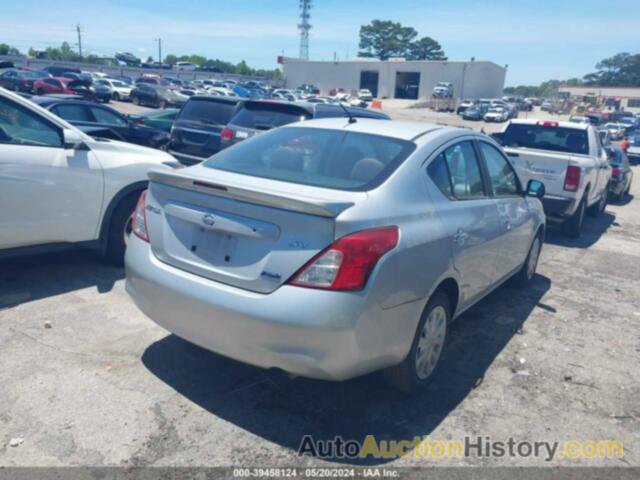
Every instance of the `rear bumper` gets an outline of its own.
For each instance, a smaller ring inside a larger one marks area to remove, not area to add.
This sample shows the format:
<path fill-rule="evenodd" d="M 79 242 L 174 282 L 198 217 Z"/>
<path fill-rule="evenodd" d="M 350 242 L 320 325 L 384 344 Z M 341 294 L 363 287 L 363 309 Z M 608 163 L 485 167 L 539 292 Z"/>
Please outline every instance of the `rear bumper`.
<path fill-rule="evenodd" d="M 576 206 L 576 200 L 571 198 L 550 196 L 545 196 L 542 200 L 544 211 L 546 216 L 552 219 L 554 218 L 563 219 L 570 216 L 575 212 Z"/>
<path fill-rule="evenodd" d="M 270 294 L 260 294 L 240 289 L 209 280 L 160 262 L 152 253 L 149 244 L 132 235 L 126 251 L 126 289 L 139 308 L 155 322 L 178 336 L 209 350 L 234 359 L 263 368 L 278 368 L 297 375 L 328 380 L 343 380 L 400 363 L 408 352 L 423 304 L 418 301 L 385 310 L 365 292 L 332 292 L 294 287 L 285 285 Z"/>

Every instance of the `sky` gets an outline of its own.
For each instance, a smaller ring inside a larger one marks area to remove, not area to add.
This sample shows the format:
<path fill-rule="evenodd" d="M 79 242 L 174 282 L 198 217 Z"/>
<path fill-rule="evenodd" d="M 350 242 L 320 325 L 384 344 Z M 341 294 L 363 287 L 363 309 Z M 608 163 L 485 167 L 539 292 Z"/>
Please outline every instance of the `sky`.
<path fill-rule="evenodd" d="M 311 15 L 310 58 L 319 60 L 354 58 L 358 52 L 359 27 L 375 19 L 396 21 L 415 28 L 420 36 L 429 36 L 439 41 L 450 60 L 486 60 L 508 66 L 506 85 L 537 84 L 546 80 L 579 77 L 591 72 L 598 61 L 620 52 L 638 53 L 640 45 L 640 3 L 635 0 L 451 0 L 315 0 Z M 163 54 L 198 54 L 235 63 L 245 59 L 251 67 L 275 68 L 277 55 L 297 56 L 299 51 L 298 22 L 298 0 L 91 0 L 68 0 L 54 8 L 44 8 L 45 0 L 0 0 L 0 43 L 8 43 L 26 52 L 28 48 L 43 49 L 67 41 L 75 46 L 77 40 L 74 25 L 81 24 L 83 31 L 83 52 L 110 56 L 117 51 L 129 51 L 145 59 L 150 55 L 157 59 L 157 38 L 162 37 Z"/>

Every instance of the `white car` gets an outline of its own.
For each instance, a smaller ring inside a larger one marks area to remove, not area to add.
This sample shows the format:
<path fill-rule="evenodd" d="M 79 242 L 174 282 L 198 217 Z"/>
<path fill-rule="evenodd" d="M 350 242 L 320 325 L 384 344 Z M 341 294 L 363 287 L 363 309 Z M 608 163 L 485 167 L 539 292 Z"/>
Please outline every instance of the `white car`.
<path fill-rule="evenodd" d="M 147 174 L 150 168 L 170 170 L 178 166 L 174 158 L 164 152 L 127 143 L 107 140 L 95 140 L 48 111 L 21 97 L 0 88 L 0 206 L 0 258 L 65 248 L 75 244 L 95 248 L 115 262 L 122 263 L 130 226 L 130 219 L 141 192 L 146 189 L 148 182 Z"/>
<path fill-rule="evenodd" d="M 372 92 L 368 89 L 360 89 L 358 92 L 358 97 L 360 100 L 367 101 L 371 101 L 373 100 L 373 96 Z"/>
<path fill-rule="evenodd" d="M 181 71 L 195 71 L 197 67 L 196 65 L 190 62 L 182 61 L 178 61 L 180 62 L 176 62 L 175 67 L 176 70 Z"/>
<path fill-rule="evenodd" d="M 485 122 L 502 122 L 507 121 L 509 117 L 509 113 L 505 108 L 499 107 L 491 107 L 483 117 Z"/>
<path fill-rule="evenodd" d="M 591 125 L 580 123 L 534 120 L 510 120 L 503 132 L 492 135 L 500 142 L 523 183 L 527 184 L 530 180 L 538 180 L 544 183 L 546 192 L 542 201 L 546 215 L 549 220 L 561 223 L 562 231 L 568 236 L 577 238 L 581 234 L 585 213 L 595 217 L 603 213 L 607 204 L 608 186 L 612 173 L 607 154 L 598 131 Z"/>
<path fill-rule="evenodd" d="M 96 80 L 94 83 L 104 85 L 110 88 L 112 92 L 112 101 L 127 101 L 130 99 L 130 95 L 133 88 L 120 80 L 114 79 L 105 78 L 105 79 Z"/>
<path fill-rule="evenodd" d="M 611 140 L 620 140 L 623 138 L 625 131 L 625 127 L 618 123 L 606 123 L 603 128 L 609 131 L 611 136 Z"/>

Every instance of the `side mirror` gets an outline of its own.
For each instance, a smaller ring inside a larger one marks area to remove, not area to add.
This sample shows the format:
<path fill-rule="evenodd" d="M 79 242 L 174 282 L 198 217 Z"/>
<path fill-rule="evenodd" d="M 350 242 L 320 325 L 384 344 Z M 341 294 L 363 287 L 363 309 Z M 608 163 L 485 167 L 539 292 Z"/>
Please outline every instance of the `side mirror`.
<path fill-rule="evenodd" d="M 526 194 L 528 196 L 535 197 L 539 199 L 543 198 L 546 192 L 545 187 L 543 183 L 537 180 L 530 180 L 527 185 Z"/>
<path fill-rule="evenodd" d="M 74 150 L 78 150 L 85 149 L 86 147 L 84 140 L 80 133 L 74 130 L 64 129 L 63 131 L 64 147 L 65 149 Z"/>

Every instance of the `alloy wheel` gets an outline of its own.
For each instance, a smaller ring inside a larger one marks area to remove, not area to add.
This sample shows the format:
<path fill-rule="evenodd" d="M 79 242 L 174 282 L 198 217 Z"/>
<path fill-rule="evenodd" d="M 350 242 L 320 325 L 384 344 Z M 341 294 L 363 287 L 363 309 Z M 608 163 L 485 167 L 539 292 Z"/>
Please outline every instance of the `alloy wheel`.
<path fill-rule="evenodd" d="M 429 314 L 424 324 L 418 340 L 418 345 L 416 350 L 415 363 L 416 374 L 422 381 L 431 375 L 437 364 L 443 348 L 445 340 L 447 324 L 447 317 L 446 312 L 443 306 L 437 305 Z"/>

